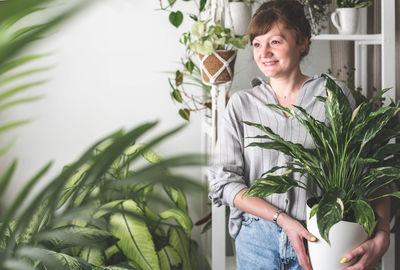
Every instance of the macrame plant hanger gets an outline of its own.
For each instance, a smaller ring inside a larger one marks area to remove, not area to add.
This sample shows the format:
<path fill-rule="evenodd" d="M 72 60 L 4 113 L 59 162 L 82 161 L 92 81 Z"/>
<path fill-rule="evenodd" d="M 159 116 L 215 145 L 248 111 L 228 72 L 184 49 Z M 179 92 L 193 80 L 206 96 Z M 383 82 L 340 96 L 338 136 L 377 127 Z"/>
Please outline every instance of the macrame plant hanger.
<path fill-rule="evenodd" d="M 220 91 L 220 87 L 225 87 L 225 90 L 230 89 L 231 85 L 231 81 L 229 81 L 223 85 L 219 84 L 216 80 L 221 73 L 226 69 L 232 81 L 233 76 L 233 72 L 230 67 L 230 63 L 235 59 L 236 55 L 236 51 L 229 59 L 225 60 L 219 55 L 215 52 L 212 54 L 223 64 L 218 71 L 212 75 L 204 66 L 205 61 L 209 56 L 206 55 L 200 59 L 200 67 L 201 69 L 209 79 L 209 82 L 204 82 L 212 86 L 210 94 L 212 98 L 212 125 L 211 148 L 211 152 L 214 152 L 215 145 L 217 138 L 217 99 Z M 206 19 L 210 19 L 212 24 L 216 25 L 216 22 L 220 22 L 224 27 L 226 24 L 231 25 L 231 34 L 234 35 L 235 34 L 233 24 L 233 22 L 229 6 L 229 0 L 207 0 L 206 7 Z"/>

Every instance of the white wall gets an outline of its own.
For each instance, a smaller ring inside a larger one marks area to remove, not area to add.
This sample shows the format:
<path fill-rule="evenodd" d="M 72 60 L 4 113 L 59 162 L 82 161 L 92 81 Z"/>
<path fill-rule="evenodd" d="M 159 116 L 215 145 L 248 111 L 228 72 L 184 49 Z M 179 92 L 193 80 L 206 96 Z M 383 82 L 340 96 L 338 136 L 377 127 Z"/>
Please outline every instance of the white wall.
<path fill-rule="evenodd" d="M 30 90 L 30 94 L 45 94 L 44 98 L 37 102 L 24 105 L 1 114 L 0 121 L 15 119 L 29 118 L 34 121 L 1 137 L 2 144 L 6 139 L 16 137 L 17 141 L 7 155 L 0 158 L 0 169 L 4 169 L 14 157 L 19 159 L 18 167 L 12 183 L 2 200 L 2 206 L 7 206 L 27 180 L 50 160 L 55 161 L 46 180 L 60 172 L 62 166 L 73 161 L 96 140 L 122 127 L 130 128 L 146 121 L 160 120 L 159 126 L 152 135 L 186 122 L 177 115 L 178 108 L 171 100 L 166 71 L 175 70 L 184 47 L 177 42 L 182 30 L 177 31 L 168 21 L 167 12 L 156 11 L 159 1 L 140 0 L 104 0 L 97 3 L 75 17 L 44 40 L 34 46 L 28 53 L 39 52 L 52 52 L 52 55 L 36 63 L 35 66 L 54 65 L 53 69 L 45 75 L 52 79 L 43 86 Z M 177 135 L 155 149 L 163 156 L 173 155 L 177 153 L 200 152 L 200 123 L 199 116 L 193 115 L 190 125 Z M 193 207 L 193 220 L 198 218 L 198 209 Z M 199 176 L 198 170 L 192 172 L 193 176 Z M 142 140 L 149 140 L 151 136 L 145 136 Z"/>

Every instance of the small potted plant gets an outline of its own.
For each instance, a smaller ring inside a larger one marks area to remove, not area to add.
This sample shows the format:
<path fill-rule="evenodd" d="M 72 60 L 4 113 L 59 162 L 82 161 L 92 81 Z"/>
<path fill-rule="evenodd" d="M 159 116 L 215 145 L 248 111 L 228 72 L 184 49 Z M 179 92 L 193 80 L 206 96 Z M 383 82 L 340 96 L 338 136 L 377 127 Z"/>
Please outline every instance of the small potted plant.
<path fill-rule="evenodd" d="M 199 56 L 202 72 L 202 78 L 205 83 L 214 84 L 224 83 L 233 80 L 234 63 L 236 58 L 237 49 L 244 49 L 248 41 L 247 35 L 232 36 L 230 29 L 225 27 L 219 22 L 211 25 L 210 20 L 197 20 L 192 27 L 192 32 L 183 34 L 181 39 L 184 44 L 189 44 L 190 49 Z M 191 40 L 193 35 L 195 39 Z"/>
<path fill-rule="evenodd" d="M 388 89 L 382 90 L 378 96 L 370 99 L 364 98 L 363 102 L 353 111 L 348 100 L 340 88 L 333 80 L 326 76 L 326 97 L 319 97 L 320 101 L 325 103 L 325 112 L 327 123 L 316 120 L 302 108 L 295 105 L 293 109 L 271 104 L 269 106 L 282 111 L 295 119 L 308 131 L 315 145 L 315 149 L 308 149 L 299 144 L 286 141 L 276 134 L 268 127 L 246 121 L 245 124 L 256 127 L 264 134 L 256 137 L 260 139 L 266 139 L 266 142 L 253 142 L 247 146 L 253 146 L 280 151 L 294 159 L 282 168 L 287 170 L 281 175 L 273 174 L 279 168 L 274 168 L 263 174 L 243 195 L 247 197 L 265 197 L 275 193 L 284 193 L 296 187 L 307 190 L 311 198 L 308 203 L 307 228 L 313 234 L 319 237 L 320 241 L 309 243 L 310 258 L 314 269 L 341 269 L 344 265 L 339 263 L 344 254 L 367 239 L 373 232 L 375 223 L 379 218 L 375 214 L 370 204 L 380 198 L 390 196 L 400 198 L 400 191 L 386 194 L 384 188 L 391 183 L 399 180 L 400 171 L 399 160 L 400 144 L 388 142 L 400 134 L 400 125 L 396 114 L 400 111 L 400 102 L 394 103 L 378 108 L 375 104 Z M 306 184 L 291 177 L 291 172 L 298 172 L 307 176 L 310 181 Z M 355 235 L 355 233 L 362 236 L 346 246 L 342 245 Z M 337 228 L 345 226 L 338 237 L 333 235 Z M 314 187 L 318 187 L 320 192 L 316 193 Z M 325 254 L 317 253 L 325 250 Z M 349 236 L 344 234 L 351 232 Z"/>
<path fill-rule="evenodd" d="M 338 7 L 331 15 L 331 20 L 333 24 L 337 29 L 340 34 L 354 34 L 357 32 L 358 24 L 358 9 L 366 7 L 372 5 L 372 0 L 337 0 L 336 2 Z"/>
<path fill-rule="evenodd" d="M 311 26 L 312 34 L 317 35 L 321 33 L 321 31 L 327 28 L 327 24 L 329 16 L 329 5 L 331 4 L 331 0 L 300 0 L 300 1 L 304 6 L 306 15 L 309 21 Z"/>

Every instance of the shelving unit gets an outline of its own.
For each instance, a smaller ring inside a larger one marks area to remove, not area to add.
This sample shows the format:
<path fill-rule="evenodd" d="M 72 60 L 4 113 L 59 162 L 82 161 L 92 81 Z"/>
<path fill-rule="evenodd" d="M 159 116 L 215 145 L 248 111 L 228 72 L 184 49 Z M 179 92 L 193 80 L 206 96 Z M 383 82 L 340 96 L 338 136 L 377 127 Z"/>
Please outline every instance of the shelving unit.
<path fill-rule="evenodd" d="M 394 100 L 396 99 L 395 48 L 395 0 L 381 0 L 381 34 L 363 34 L 349 35 L 323 34 L 312 37 L 312 41 L 336 41 L 340 40 L 347 41 L 354 41 L 355 63 L 355 86 L 360 87 L 366 91 L 367 87 L 367 45 L 381 46 L 381 66 L 382 88 L 391 88 L 385 96 Z M 211 258 L 207 258 L 211 261 L 212 270 L 236 269 L 234 258 L 226 256 L 226 246 L 225 237 L 227 237 L 226 228 L 225 207 L 218 207 L 212 206 L 212 225 Z M 225 86 L 218 86 L 214 88 L 212 112 L 213 112 L 213 120 L 203 124 L 203 137 L 209 137 L 210 141 L 202 140 L 203 144 L 203 149 L 208 153 L 213 153 L 212 148 L 216 141 L 217 137 L 218 126 L 221 122 L 221 118 L 225 107 Z M 395 270 L 394 262 L 395 257 L 394 250 L 394 241 L 395 237 L 393 233 L 391 236 L 391 245 L 382 260 L 382 270 Z"/>

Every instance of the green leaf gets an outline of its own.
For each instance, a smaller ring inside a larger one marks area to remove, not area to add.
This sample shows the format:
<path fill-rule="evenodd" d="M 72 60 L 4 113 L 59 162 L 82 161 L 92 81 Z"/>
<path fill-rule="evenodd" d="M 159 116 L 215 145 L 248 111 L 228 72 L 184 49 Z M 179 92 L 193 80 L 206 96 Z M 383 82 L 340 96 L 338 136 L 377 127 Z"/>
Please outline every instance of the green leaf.
<path fill-rule="evenodd" d="M 171 208 L 173 209 L 169 209 L 159 214 L 162 219 L 165 219 L 174 218 L 179 225 L 185 230 L 189 238 L 190 238 L 191 232 L 193 226 L 192 222 L 190 218 L 186 213 L 181 210 L 177 208 Z"/>
<path fill-rule="evenodd" d="M 328 244 L 330 244 L 329 237 L 329 232 L 331 227 L 338 222 L 342 220 L 344 211 L 343 203 L 345 196 L 345 192 L 339 188 L 335 188 L 326 192 L 322 197 L 318 207 L 317 214 L 317 222 L 320 234 L 322 238 L 326 240 Z"/>
<path fill-rule="evenodd" d="M 155 270 L 160 269 L 158 258 L 151 235 L 145 222 L 140 218 L 124 213 L 118 213 L 112 215 L 110 218 L 110 230 L 114 236 L 120 239 L 118 245 L 127 257 L 129 259 L 136 262 L 142 269 Z M 128 200 L 123 202 L 120 206 L 122 211 L 128 211 L 140 216 L 144 216 L 143 212 L 135 202 L 131 200 Z"/>
<path fill-rule="evenodd" d="M 177 251 L 179 255 L 182 259 L 182 270 L 192 270 L 190 258 L 190 240 L 183 230 L 179 227 L 175 226 L 171 226 L 169 229 L 168 234 L 168 243 Z"/>
<path fill-rule="evenodd" d="M 101 249 L 96 248 L 92 247 L 93 248 L 83 247 L 79 255 L 79 257 L 83 259 L 87 262 L 91 264 L 98 265 L 105 265 L 105 259 Z"/>
<path fill-rule="evenodd" d="M 173 98 L 175 100 L 180 103 L 184 102 L 183 101 L 180 91 L 178 89 L 174 89 L 171 94 L 171 95 Z"/>
<path fill-rule="evenodd" d="M 154 151 L 150 149 L 148 149 L 144 151 L 143 150 L 142 154 L 145 159 L 151 163 L 157 163 L 161 161 L 162 160 L 160 156 Z"/>
<path fill-rule="evenodd" d="M 182 264 L 182 260 L 176 250 L 172 247 L 168 245 L 164 247 L 157 253 L 160 261 L 161 270 L 172 270 L 178 268 Z"/>
<path fill-rule="evenodd" d="M 266 197 L 271 195 L 275 193 L 284 193 L 295 187 L 299 186 L 298 185 L 297 181 L 290 177 L 285 175 L 268 175 L 263 178 L 258 179 L 251 185 L 249 189 L 244 192 L 243 195 L 245 198 L 250 197 Z"/>
<path fill-rule="evenodd" d="M 177 70 L 175 74 L 175 84 L 177 88 L 179 86 L 182 85 L 183 81 L 183 76 L 184 74 L 179 70 Z"/>
<path fill-rule="evenodd" d="M 171 24 L 177 28 L 181 25 L 183 20 L 183 16 L 182 12 L 178 11 L 174 12 L 172 11 L 169 16 L 169 20 Z"/>
<path fill-rule="evenodd" d="M 168 2 L 171 7 L 175 4 L 176 0 L 168 0 Z"/>
<path fill-rule="evenodd" d="M 8 184 L 9 184 L 13 174 L 17 165 L 17 161 L 15 160 L 14 160 L 1 177 L 0 180 L 0 197 L 2 197 L 2 195 L 8 186 Z"/>
<path fill-rule="evenodd" d="M 192 73 L 195 65 L 191 60 L 190 60 L 186 62 L 185 65 L 186 68 L 189 73 Z"/>
<path fill-rule="evenodd" d="M 372 208 L 366 201 L 362 200 L 356 200 L 351 203 L 351 206 L 354 212 L 354 213 L 357 223 L 361 225 L 370 237 L 374 229 L 375 221 L 375 217 L 374 212 Z"/>
<path fill-rule="evenodd" d="M 115 242 L 118 240 L 110 233 L 106 231 L 98 229 L 86 227 L 71 226 L 67 226 L 44 232 L 38 234 L 35 239 L 41 242 L 46 243 L 46 246 L 50 246 L 56 249 L 61 250 L 67 248 L 76 246 L 85 247 L 94 247 L 98 246 L 107 242 Z"/>
<path fill-rule="evenodd" d="M 79 258 L 75 258 L 63 253 L 58 253 L 50 250 L 33 247 L 23 247 L 18 250 L 18 255 L 30 258 L 35 260 L 39 260 L 45 265 L 47 269 L 68 270 L 92 270 L 91 266 L 86 262 Z"/>
<path fill-rule="evenodd" d="M 180 109 L 179 111 L 179 115 L 185 120 L 189 120 L 190 118 L 190 111 L 188 109 L 184 108 L 185 109 Z"/>
<path fill-rule="evenodd" d="M 30 122 L 30 120 L 18 120 L 20 121 L 16 121 L 4 124 L 0 126 L 0 134 L 11 129 L 18 127 L 22 125 L 24 125 Z"/>
<path fill-rule="evenodd" d="M 207 0 L 200 0 L 199 11 L 202 12 L 200 11 L 205 11 L 205 7 Z"/>
<path fill-rule="evenodd" d="M 318 204 L 314 204 L 312 208 L 311 209 L 309 219 L 310 219 L 317 213 L 318 209 Z"/>
<path fill-rule="evenodd" d="M 186 197 L 182 190 L 178 188 L 168 187 L 170 186 L 164 185 L 163 186 L 164 190 L 165 190 L 169 197 L 174 203 L 176 207 L 183 211 L 183 212 L 188 213 L 188 209 Z"/>

